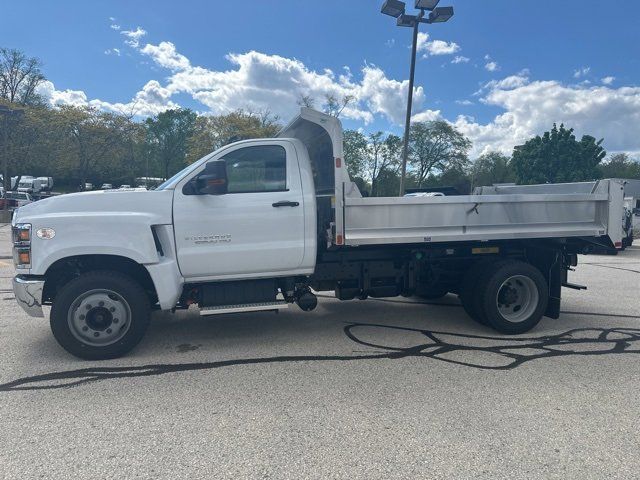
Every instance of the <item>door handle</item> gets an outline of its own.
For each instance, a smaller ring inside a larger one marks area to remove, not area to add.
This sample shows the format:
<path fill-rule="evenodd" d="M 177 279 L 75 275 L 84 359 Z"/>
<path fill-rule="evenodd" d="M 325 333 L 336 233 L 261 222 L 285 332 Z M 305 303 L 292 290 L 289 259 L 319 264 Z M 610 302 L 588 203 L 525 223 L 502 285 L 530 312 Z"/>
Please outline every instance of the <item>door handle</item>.
<path fill-rule="evenodd" d="M 273 203 L 272 206 L 277 208 L 278 207 L 295 207 L 299 206 L 299 202 L 291 201 L 278 201 L 280 202 Z"/>

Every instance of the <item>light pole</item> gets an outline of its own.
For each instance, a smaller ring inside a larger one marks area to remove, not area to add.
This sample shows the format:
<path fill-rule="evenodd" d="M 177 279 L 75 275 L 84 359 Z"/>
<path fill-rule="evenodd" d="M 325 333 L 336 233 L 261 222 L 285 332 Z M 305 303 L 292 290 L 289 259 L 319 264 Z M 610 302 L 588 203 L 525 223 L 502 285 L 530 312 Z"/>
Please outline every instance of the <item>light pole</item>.
<path fill-rule="evenodd" d="M 402 161 L 399 196 L 402 197 L 405 192 L 405 182 L 407 162 L 408 160 L 410 127 L 412 108 L 414 79 L 417 47 L 417 40 L 420 23 L 432 24 L 433 23 L 442 23 L 448 21 L 454 14 L 453 7 L 436 7 L 440 0 L 415 0 L 415 8 L 420 10 L 417 15 L 409 15 L 405 14 L 405 2 L 397 0 L 386 0 L 381 9 L 381 13 L 397 18 L 397 26 L 413 28 L 413 36 L 408 95 L 403 145 Z M 428 17 L 424 18 L 427 10 L 430 12 Z"/>

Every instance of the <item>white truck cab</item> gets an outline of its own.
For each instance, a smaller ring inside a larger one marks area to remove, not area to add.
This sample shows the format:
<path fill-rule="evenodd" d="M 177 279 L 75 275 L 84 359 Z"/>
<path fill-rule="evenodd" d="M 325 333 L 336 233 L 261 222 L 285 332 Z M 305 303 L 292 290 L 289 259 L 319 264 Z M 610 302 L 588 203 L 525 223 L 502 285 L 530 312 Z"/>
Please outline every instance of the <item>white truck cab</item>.
<path fill-rule="evenodd" d="M 580 288 L 567 282 L 567 269 L 577 264 L 577 253 L 587 253 L 593 244 L 611 248 L 619 238 L 619 208 L 623 198 L 618 183 L 603 180 L 588 193 L 363 198 L 348 176 L 342 153 L 342 127 L 337 119 L 306 108 L 276 138 L 248 140 L 228 145 L 185 168 L 154 190 L 109 190 L 60 195 L 18 209 L 12 220 L 14 256 L 17 272 L 13 285 L 17 301 L 29 315 L 44 316 L 42 305 L 51 305 L 50 323 L 54 336 L 63 347 L 76 356 L 93 359 L 112 358 L 125 354 L 140 341 L 149 323 L 151 309 L 172 310 L 197 305 L 203 315 L 286 308 L 294 302 L 305 312 L 317 306 L 314 291 L 333 291 L 340 300 L 416 295 L 432 298 L 450 293 L 458 294 L 466 311 L 475 319 L 507 334 L 524 332 L 534 327 L 543 316 L 558 318 L 561 287 Z"/>

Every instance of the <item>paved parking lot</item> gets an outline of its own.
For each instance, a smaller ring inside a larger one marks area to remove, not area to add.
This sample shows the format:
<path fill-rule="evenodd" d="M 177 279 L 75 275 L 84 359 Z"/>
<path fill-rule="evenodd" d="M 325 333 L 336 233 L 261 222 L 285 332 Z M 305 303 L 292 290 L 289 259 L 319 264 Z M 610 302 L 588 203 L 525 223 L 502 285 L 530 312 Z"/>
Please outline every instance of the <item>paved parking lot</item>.
<path fill-rule="evenodd" d="M 70 357 L 53 339 L 46 320 L 29 318 L 14 302 L 10 281 L 13 274 L 7 226 L 0 228 L 0 478 L 381 478 L 633 478 L 640 470 L 638 420 L 640 416 L 640 248 L 635 247 L 618 256 L 586 256 L 570 281 L 590 286 L 586 293 L 566 289 L 561 320 L 545 319 L 536 330 L 523 337 L 502 337 L 467 318 L 454 295 L 430 305 L 404 299 L 341 302 L 323 297 L 316 312 L 304 313 L 294 307 L 279 314 L 259 313 L 200 318 L 195 312 L 158 315 L 141 345 L 124 359 L 90 363 Z"/>

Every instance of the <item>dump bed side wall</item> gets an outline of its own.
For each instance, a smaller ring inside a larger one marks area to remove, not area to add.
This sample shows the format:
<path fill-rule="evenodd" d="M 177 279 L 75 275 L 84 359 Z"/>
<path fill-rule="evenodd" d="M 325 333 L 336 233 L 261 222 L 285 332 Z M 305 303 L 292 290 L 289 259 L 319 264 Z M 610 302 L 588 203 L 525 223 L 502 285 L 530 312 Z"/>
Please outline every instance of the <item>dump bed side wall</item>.
<path fill-rule="evenodd" d="M 620 236 L 615 226 L 620 224 L 617 213 L 623 201 L 619 185 L 603 180 L 593 194 L 552 194 L 482 195 L 439 197 L 344 199 L 345 244 L 352 245 L 415 243 L 536 238 L 597 237 L 610 234 L 613 243 Z M 610 232 L 609 225 L 614 225 Z"/>

